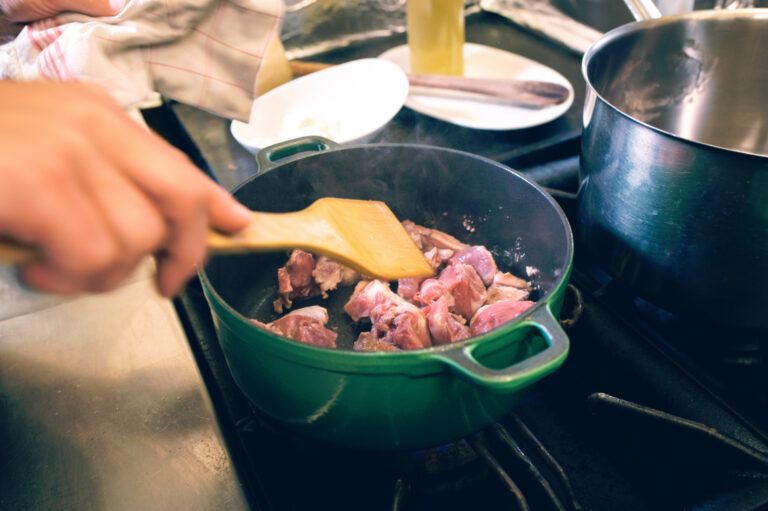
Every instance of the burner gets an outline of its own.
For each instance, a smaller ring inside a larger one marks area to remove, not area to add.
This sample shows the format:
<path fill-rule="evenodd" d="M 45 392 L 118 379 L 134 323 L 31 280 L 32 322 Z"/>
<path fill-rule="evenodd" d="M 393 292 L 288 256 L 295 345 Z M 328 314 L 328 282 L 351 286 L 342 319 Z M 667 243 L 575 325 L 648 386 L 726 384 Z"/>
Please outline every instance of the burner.
<path fill-rule="evenodd" d="M 466 465 L 477 461 L 477 455 L 465 440 L 456 442 L 425 450 L 413 451 L 404 455 L 403 458 L 404 465 L 408 468 L 409 472 L 416 472 L 426 474 L 436 474 L 443 473 L 460 468 Z"/>
<path fill-rule="evenodd" d="M 695 318 L 684 317 L 664 310 L 640 298 L 633 298 L 632 304 L 640 317 L 678 348 L 687 352 L 696 352 L 699 358 L 706 359 L 724 366 L 743 368 L 755 367 L 759 370 L 766 368 L 766 341 L 768 341 L 768 333 L 750 329 L 741 329 L 713 325 L 708 322 L 706 316 Z"/>

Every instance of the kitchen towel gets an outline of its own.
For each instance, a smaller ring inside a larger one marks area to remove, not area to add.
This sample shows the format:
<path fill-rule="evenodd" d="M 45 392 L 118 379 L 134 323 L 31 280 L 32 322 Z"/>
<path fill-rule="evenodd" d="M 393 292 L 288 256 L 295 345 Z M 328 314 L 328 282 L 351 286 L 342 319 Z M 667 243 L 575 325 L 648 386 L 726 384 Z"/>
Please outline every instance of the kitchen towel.
<path fill-rule="evenodd" d="M 276 41 L 279 46 L 279 36 L 284 10 L 282 0 L 130 0 L 118 15 L 111 17 L 95 17 L 74 13 L 64 13 L 26 25 L 16 38 L 0 47 L 0 78 L 19 80 L 78 80 L 96 83 L 107 89 L 126 110 L 134 111 L 159 105 L 163 97 L 195 106 L 223 117 L 247 121 L 254 94 L 257 73 Z"/>

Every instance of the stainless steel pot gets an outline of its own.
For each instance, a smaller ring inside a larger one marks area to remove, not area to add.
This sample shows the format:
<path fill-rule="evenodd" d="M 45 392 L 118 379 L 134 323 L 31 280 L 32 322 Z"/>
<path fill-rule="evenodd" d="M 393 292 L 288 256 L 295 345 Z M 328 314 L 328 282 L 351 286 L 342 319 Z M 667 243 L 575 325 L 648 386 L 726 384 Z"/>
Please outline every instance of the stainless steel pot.
<path fill-rule="evenodd" d="M 587 84 L 581 152 L 578 233 L 598 263 L 610 274 L 631 286 L 640 296 L 668 310 L 727 325 L 768 329 L 768 112 L 768 8 L 730 11 L 702 11 L 635 22 L 610 31 L 595 43 L 584 56 L 582 68 Z"/>

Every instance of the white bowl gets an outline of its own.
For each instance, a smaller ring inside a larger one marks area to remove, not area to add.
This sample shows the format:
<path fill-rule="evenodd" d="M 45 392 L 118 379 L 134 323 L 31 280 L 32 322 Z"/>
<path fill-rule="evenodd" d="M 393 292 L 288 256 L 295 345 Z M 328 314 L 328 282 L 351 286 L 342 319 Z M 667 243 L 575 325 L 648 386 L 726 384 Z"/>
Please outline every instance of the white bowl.
<path fill-rule="evenodd" d="M 266 93 L 254 100 L 248 123 L 234 120 L 231 125 L 231 131 L 236 140 L 252 153 L 276 143 L 307 135 L 319 135 L 341 144 L 356 140 L 372 133 L 390 121 L 402 107 L 408 94 L 409 86 L 406 74 L 399 66 L 385 59 L 367 58 L 338 65 L 297 78 Z"/>

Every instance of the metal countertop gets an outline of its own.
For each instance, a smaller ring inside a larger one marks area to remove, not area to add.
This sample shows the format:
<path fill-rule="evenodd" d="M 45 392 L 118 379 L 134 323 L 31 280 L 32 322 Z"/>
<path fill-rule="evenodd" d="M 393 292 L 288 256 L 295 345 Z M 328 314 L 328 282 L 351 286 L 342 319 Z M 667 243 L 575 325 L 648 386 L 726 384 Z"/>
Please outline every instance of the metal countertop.
<path fill-rule="evenodd" d="M 214 416 L 211 402 L 172 303 L 156 294 L 151 276 L 153 265 L 146 265 L 128 283 L 108 294 L 61 298 L 31 292 L 18 287 L 12 270 L 0 267 L 0 453 L 0 509 L 17 510 L 229 510 L 247 509 L 245 498 Z"/>

